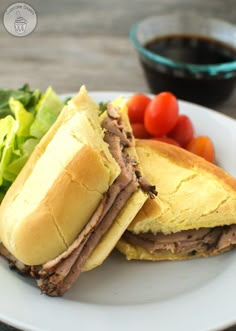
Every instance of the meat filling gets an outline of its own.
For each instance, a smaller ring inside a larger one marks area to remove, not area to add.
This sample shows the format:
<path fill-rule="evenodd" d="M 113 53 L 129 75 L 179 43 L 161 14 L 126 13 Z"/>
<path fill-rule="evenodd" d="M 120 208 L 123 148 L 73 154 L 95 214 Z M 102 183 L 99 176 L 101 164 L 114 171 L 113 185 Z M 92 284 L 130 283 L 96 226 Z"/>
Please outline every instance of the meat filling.
<path fill-rule="evenodd" d="M 221 226 L 213 228 L 203 228 L 196 230 L 187 230 L 172 234 L 165 235 L 160 233 L 154 234 L 150 233 L 140 234 L 136 235 L 127 230 L 122 237 L 129 243 L 143 248 L 147 251 L 152 254 L 168 251 L 172 253 L 185 253 L 190 256 L 199 253 L 219 253 L 224 250 L 236 244 L 236 225 L 230 225 L 228 226 Z"/>
<path fill-rule="evenodd" d="M 59 296 L 66 292 L 73 284 L 77 279 L 86 261 L 102 237 L 109 229 L 129 198 L 139 187 L 153 198 L 156 194 L 155 187 L 150 185 L 146 180 L 143 180 L 137 168 L 137 162 L 129 157 L 126 148 L 132 145 L 132 133 L 126 132 L 119 114 L 114 107 L 108 105 L 108 117 L 102 122 L 102 127 L 106 130 L 104 140 L 108 143 L 110 152 L 121 168 L 121 173 L 105 195 L 90 220 L 69 248 L 59 256 L 43 265 L 37 266 L 26 266 L 14 258 L 1 243 L 0 248 L 0 254 L 8 259 L 10 267 L 15 269 L 24 274 L 28 274 L 37 279 L 37 284 L 41 289 L 42 293 L 52 296 Z"/>

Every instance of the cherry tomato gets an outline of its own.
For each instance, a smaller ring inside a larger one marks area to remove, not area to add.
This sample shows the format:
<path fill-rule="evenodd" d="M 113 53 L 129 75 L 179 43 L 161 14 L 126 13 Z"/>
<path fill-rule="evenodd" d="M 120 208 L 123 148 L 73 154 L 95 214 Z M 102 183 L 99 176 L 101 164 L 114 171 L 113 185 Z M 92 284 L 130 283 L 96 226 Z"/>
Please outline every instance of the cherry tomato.
<path fill-rule="evenodd" d="M 143 94 L 135 94 L 127 101 L 128 113 L 129 118 L 131 123 L 143 123 L 144 121 L 144 113 L 147 106 L 150 103 L 151 99 L 145 95 Z"/>
<path fill-rule="evenodd" d="M 215 159 L 214 147 L 212 142 L 210 138 L 206 136 L 198 136 L 194 138 L 187 144 L 186 149 L 191 152 L 200 156 L 204 158 L 208 161 L 213 163 Z"/>
<path fill-rule="evenodd" d="M 180 146 L 180 144 L 178 142 L 171 138 L 167 137 L 156 137 L 158 138 L 153 138 L 153 139 L 163 142 L 171 144 L 176 146 Z"/>
<path fill-rule="evenodd" d="M 145 112 L 144 119 L 144 124 L 147 131 L 154 136 L 161 136 L 166 134 L 176 125 L 178 117 L 178 103 L 176 97 L 172 93 L 168 92 L 162 92 L 154 97 L 152 101 L 148 105 Z"/>
<path fill-rule="evenodd" d="M 144 124 L 140 123 L 131 123 L 131 125 L 134 137 L 140 139 L 146 139 L 150 138 L 150 135 L 146 130 L 144 126 Z"/>
<path fill-rule="evenodd" d="M 183 147 L 187 145 L 189 141 L 193 138 L 194 134 L 194 131 L 192 123 L 188 116 L 184 115 L 179 115 L 177 122 L 174 128 L 168 133 L 168 137 L 172 138 L 178 142 Z"/>

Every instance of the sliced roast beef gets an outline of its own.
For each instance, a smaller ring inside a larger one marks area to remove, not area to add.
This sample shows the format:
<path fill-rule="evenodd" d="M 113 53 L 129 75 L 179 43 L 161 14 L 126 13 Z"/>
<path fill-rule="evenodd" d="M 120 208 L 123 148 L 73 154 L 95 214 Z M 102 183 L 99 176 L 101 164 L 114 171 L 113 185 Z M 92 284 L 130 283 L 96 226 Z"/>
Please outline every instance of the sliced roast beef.
<path fill-rule="evenodd" d="M 217 245 L 216 249 L 221 250 L 223 250 L 228 247 L 236 244 L 236 225 L 232 225 L 227 227 L 226 227 L 223 232 L 217 244 Z"/>
<path fill-rule="evenodd" d="M 139 181 L 140 186 L 144 192 L 148 193 L 150 197 L 150 198 L 154 199 L 157 195 L 156 187 L 155 186 L 150 184 L 148 180 L 144 177 L 143 178 L 139 170 L 136 170 L 136 175 Z"/>
<path fill-rule="evenodd" d="M 61 295 L 67 291 L 77 279 L 80 273 L 83 266 L 90 255 L 102 237 L 107 231 L 113 223 L 116 218 L 126 202 L 128 197 L 138 188 L 138 184 L 133 181 L 128 185 L 126 189 L 121 192 L 118 196 L 113 206 L 106 215 L 88 239 L 88 240 L 83 242 L 67 259 L 58 264 L 52 275 L 50 270 L 46 274 L 43 268 L 39 271 L 39 275 L 42 276 L 38 281 L 38 286 L 41 288 L 42 292 L 52 296 L 57 296 Z"/>
<path fill-rule="evenodd" d="M 108 143 L 110 152 L 121 168 L 121 173 L 106 193 L 93 215 L 82 231 L 68 249 L 59 256 L 41 266 L 25 266 L 14 258 L 1 244 L 0 250 L 0 254 L 8 259 L 9 263 L 22 273 L 28 274 L 37 279 L 37 283 L 43 293 L 52 296 L 57 296 L 61 295 L 70 288 L 77 279 L 87 259 L 99 242 L 103 235 L 107 232 L 126 203 L 132 194 L 140 187 L 153 198 L 156 194 L 155 188 L 143 179 L 137 167 L 137 161 L 130 158 L 127 152 L 127 148 L 133 144 L 131 132 L 126 132 L 120 116 L 115 108 L 110 105 L 108 107 L 108 117 L 103 121 L 102 126 L 105 130 L 105 135 L 104 140 Z"/>
<path fill-rule="evenodd" d="M 115 136 L 119 137 L 121 142 L 123 146 L 127 147 L 131 145 L 130 137 L 129 133 L 128 136 L 125 132 L 124 128 L 119 122 L 117 119 L 112 119 L 109 117 L 107 117 L 103 122 L 103 127 L 107 129 L 107 131 L 108 131 Z"/>
<path fill-rule="evenodd" d="M 126 231 L 123 236 L 126 241 L 134 245 L 140 246 L 152 254 L 155 253 L 166 251 L 173 253 L 185 253 L 193 256 L 197 252 L 212 252 L 216 253 L 221 251 L 233 245 L 236 245 L 236 225 L 231 225 L 229 226 L 221 226 L 213 228 L 203 228 L 195 230 L 187 230 L 165 235 L 161 233 L 154 234 L 150 233 L 140 234 L 134 234 L 129 231 Z"/>

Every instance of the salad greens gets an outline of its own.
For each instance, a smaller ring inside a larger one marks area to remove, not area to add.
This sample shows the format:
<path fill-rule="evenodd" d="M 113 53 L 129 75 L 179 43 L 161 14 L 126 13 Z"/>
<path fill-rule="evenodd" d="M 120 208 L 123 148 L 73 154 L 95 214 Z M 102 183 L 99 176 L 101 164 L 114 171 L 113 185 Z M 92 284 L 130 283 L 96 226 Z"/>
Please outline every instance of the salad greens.
<path fill-rule="evenodd" d="M 48 87 L 48 88 L 45 93 L 40 99 L 38 103 L 35 107 L 36 113 L 35 119 L 30 128 L 30 132 L 31 136 L 33 136 L 37 138 L 41 138 L 48 130 L 50 128 L 57 118 L 63 106 L 63 103 L 61 102 L 56 94 L 51 87 Z"/>
<path fill-rule="evenodd" d="M 23 86 L 23 87 L 17 90 L 0 90 L 0 202 L 11 184 L 17 176 L 32 152 L 34 148 L 43 136 L 55 121 L 64 105 L 55 92 L 50 86 L 45 93 L 41 93 L 38 89 L 31 91 L 28 84 Z"/>
<path fill-rule="evenodd" d="M 9 105 L 9 101 L 10 97 L 12 97 L 16 100 L 20 101 L 23 105 L 29 112 L 34 111 L 34 107 L 38 102 L 41 96 L 41 93 L 39 89 L 33 90 L 35 91 L 30 91 L 29 85 L 25 84 L 22 88 L 15 90 L 4 89 L 0 90 L 0 118 L 4 118 L 5 116 L 10 115 L 12 114 L 11 109 Z"/>
<path fill-rule="evenodd" d="M 100 115 L 105 111 L 107 110 L 107 106 L 108 102 L 100 102 L 99 105 L 99 111 Z"/>

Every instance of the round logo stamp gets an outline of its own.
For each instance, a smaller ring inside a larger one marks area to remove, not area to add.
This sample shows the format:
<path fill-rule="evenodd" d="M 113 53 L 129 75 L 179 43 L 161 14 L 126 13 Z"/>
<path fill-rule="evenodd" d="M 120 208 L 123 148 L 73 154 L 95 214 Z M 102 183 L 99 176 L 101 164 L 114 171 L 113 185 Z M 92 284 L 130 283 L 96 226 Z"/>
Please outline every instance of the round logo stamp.
<path fill-rule="evenodd" d="M 37 15 L 34 9 L 29 5 L 25 3 L 20 2 L 18 3 L 14 3 L 12 4 L 5 10 L 3 18 L 3 23 L 7 31 L 14 36 L 19 37 L 23 37 L 28 35 L 33 32 L 37 24 Z"/>

